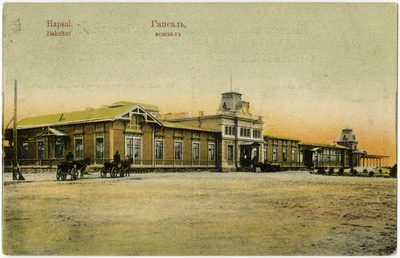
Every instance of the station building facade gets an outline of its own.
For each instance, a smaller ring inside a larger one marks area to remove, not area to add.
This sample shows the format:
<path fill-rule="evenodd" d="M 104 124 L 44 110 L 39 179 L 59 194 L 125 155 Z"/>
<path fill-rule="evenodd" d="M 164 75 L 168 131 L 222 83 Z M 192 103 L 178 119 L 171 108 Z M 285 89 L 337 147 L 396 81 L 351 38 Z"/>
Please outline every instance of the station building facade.
<path fill-rule="evenodd" d="M 220 105 L 215 115 L 205 116 L 200 112 L 198 117 L 187 117 L 185 113 L 182 113 L 184 117 L 179 118 L 175 117 L 169 120 L 172 122 L 176 122 L 220 132 L 221 136 L 220 146 L 222 166 L 222 170 L 242 170 L 252 166 L 256 163 L 270 163 L 278 165 L 284 170 L 293 169 L 308 169 L 314 167 L 350 167 L 355 164 L 351 160 L 352 153 L 352 149 L 346 146 L 335 144 L 308 143 L 294 138 L 269 135 L 264 133 L 264 123 L 261 116 L 253 115 L 250 110 L 250 103 L 242 100 L 242 94 L 235 92 L 228 92 L 222 94 Z"/>
<path fill-rule="evenodd" d="M 256 163 L 270 163 L 279 165 L 283 169 L 305 169 L 321 167 L 349 167 L 358 166 L 368 158 L 366 152 L 357 149 L 357 141 L 351 129 L 344 129 L 339 141 L 334 144 L 308 143 L 289 137 L 281 137 L 265 134 L 263 117 L 251 114 L 250 103 L 242 100 L 242 94 L 231 91 L 222 94 L 220 104 L 216 114 L 205 116 L 201 111 L 197 117 L 189 117 L 187 113 L 162 115 L 157 106 L 130 102 L 119 102 L 96 109 L 90 108 L 80 111 L 26 118 L 18 122 L 17 144 L 19 165 L 52 166 L 63 160 L 68 152 L 72 152 L 76 160 L 90 158 L 91 164 L 101 165 L 112 160 L 116 150 L 122 157 L 134 159 L 133 167 L 141 168 L 200 168 L 222 171 L 242 171 L 252 167 Z"/>
<path fill-rule="evenodd" d="M 109 106 L 104 106 L 98 109 L 89 109 L 82 111 L 27 118 L 22 120 L 18 124 L 18 159 L 21 165 L 52 165 L 64 159 L 66 153 L 71 152 L 76 160 L 90 158 L 92 164 L 100 165 L 107 161 L 112 161 L 114 155 L 117 150 L 122 158 L 134 158 L 134 166 L 157 167 L 200 167 L 215 168 L 219 165 L 217 158 L 219 134 L 211 130 L 202 129 L 159 120 L 155 117 L 159 110 L 156 106 L 127 102 L 119 102 Z"/>
<path fill-rule="evenodd" d="M 264 161 L 269 163 L 278 164 L 283 168 L 288 168 L 286 169 L 295 168 L 299 168 L 304 166 L 303 162 L 303 156 L 299 148 L 299 144 L 300 140 L 295 139 L 286 137 L 273 136 L 269 135 L 264 135 Z"/>
<path fill-rule="evenodd" d="M 242 94 L 231 91 L 222 94 L 219 107 L 215 115 L 205 116 L 200 111 L 198 117 L 177 117 L 168 120 L 171 122 L 183 124 L 191 126 L 219 132 L 220 136 L 219 147 L 220 153 L 221 169 L 225 171 L 234 171 L 249 167 L 253 164 L 263 161 L 263 148 L 264 144 L 263 133 L 263 121 L 261 116 L 253 115 L 250 111 L 250 103 L 242 100 Z"/>
<path fill-rule="evenodd" d="M 302 160 L 301 166 L 309 168 L 342 168 L 349 168 L 353 166 L 357 166 L 356 164 L 352 164 L 351 159 L 352 155 L 352 151 L 350 148 L 336 144 L 308 143 L 310 142 L 299 142 L 300 159 Z"/>

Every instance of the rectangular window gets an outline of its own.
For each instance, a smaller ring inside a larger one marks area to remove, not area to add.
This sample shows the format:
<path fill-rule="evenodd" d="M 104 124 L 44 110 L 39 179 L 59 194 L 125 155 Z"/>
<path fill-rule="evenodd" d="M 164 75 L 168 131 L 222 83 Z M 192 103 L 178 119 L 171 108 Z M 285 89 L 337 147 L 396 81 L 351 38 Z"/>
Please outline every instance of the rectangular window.
<path fill-rule="evenodd" d="M 261 134 L 261 131 L 256 129 L 253 129 L 253 138 L 260 138 Z"/>
<path fill-rule="evenodd" d="M 142 136 L 137 134 L 126 134 L 125 138 L 126 156 L 130 158 L 137 159 L 141 159 L 142 141 Z"/>
<path fill-rule="evenodd" d="M 215 143 L 213 142 L 209 142 L 208 145 L 208 159 L 212 161 L 216 160 L 215 159 Z"/>
<path fill-rule="evenodd" d="M 104 138 L 102 137 L 96 137 L 95 140 L 96 156 L 97 159 L 101 159 L 104 158 Z"/>
<path fill-rule="evenodd" d="M 228 145 L 227 148 L 227 160 L 229 161 L 233 161 L 233 152 L 234 146 L 232 145 Z"/>
<path fill-rule="evenodd" d="M 75 138 L 75 151 L 74 155 L 76 159 L 83 159 L 83 139 L 82 135 L 76 135 Z"/>
<path fill-rule="evenodd" d="M 331 161 L 334 162 L 336 162 L 337 158 L 337 152 L 338 151 L 334 150 L 330 153 L 332 153 L 331 157 Z"/>
<path fill-rule="evenodd" d="M 44 159 L 45 157 L 45 143 L 43 139 L 39 139 L 37 143 L 38 145 L 38 159 Z"/>
<path fill-rule="evenodd" d="M 283 155 L 282 159 L 284 163 L 285 162 L 287 161 L 287 149 L 283 149 L 282 155 L 283 153 L 282 157 Z"/>
<path fill-rule="evenodd" d="M 199 152 L 200 154 L 199 150 L 200 144 L 199 146 L 199 141 L 193 141 L 192 144 L 192 159 L 197 161 L 198 159 L 199 161 Z"/>
<path fill-rule="evenodd" d="M 273 148 L 273 162 L 277 162 L 277 148 Z"/>
<path fill-rule="evenodd" d="M 155 143 L 155 158 L 158 159 L 163 159 L 163 138 L 156 138 Z"/>
<path fill-rule="evenodd" d="M 132 158 L 133 158 L 133 138 L 131 137 L 127 137 L 126 140 L 126 153 L 127 157 Z"/>
<path fill-rule="evenodd" d="M 292 149 L 292 162 L 296 162 L 297 161 L 296 156 L 297 156 L 296 149 Z"/>
<path fill-rule="evenodd" d="M 141 151 L 142 141 L 141 137 L 139 138 L 140 137 L 135 137 L 133 138 L 134 150 L 134 159 L 141 159 Z"/>
<path fill-rule="evenodd" d="M 264 156 L 263 161 L 268 161 L 268 146 L 264 145 Z"/>
<path fill-rule="evenodd" d="M 323 152 L 323 161 L 325 162 L 329 162 L 330 160 L 330 151 L 328 149 L 324 149 Z"/>
<path fill-rule="evenodd" d="M 251 137 L 250 132 L 251 132 L 250 128 L 242 127 L 240 129 L 240 136 L 245 137 Z"/>
<path fill-rule="evenodd" d="M 26 141 L 22 143 L 22 147 L 21 158 L 25 159 L 28 158 L 28 142 Z"/>
<path fill-rule="evenodd" d="M 225 135 L 235 135 L 235 133 L 234 126 L 232 125 L 225 125 Z"/>
<path fill-rule="evenodd" d="M 65 143 L 63 139 L 64 138 L 59 137 L 56 137 L 55 148 L 55 158 L 63 158 L 65 154 Z"/>
<path fill-rule="evenodd" d="M 178 160 L 181 160 L 182 158 L 182 140 L 175 140 L 174 147 L 174 158 Z"/>

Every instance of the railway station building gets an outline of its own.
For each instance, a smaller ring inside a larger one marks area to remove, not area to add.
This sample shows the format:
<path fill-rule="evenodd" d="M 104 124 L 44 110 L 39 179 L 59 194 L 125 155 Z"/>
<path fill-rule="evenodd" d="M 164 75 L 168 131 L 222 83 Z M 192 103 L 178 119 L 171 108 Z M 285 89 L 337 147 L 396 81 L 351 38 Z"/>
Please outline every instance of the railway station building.
<path fill-rule="evenodd" d="M 344 129 L 338 141 L 333 144 L 311 143 L 290 137 L 281 137 L 265 134 L 263 118 L 251 113 L 250 103 L 242 99 L 242 93 L 232 91 L 221 94 L 220 104 L 215 114 L 205 116 L 201 110 L 196 117 L 189 117 L 188 113 L 160 114 L 158 107 L 153 105 L 123 101 L 97 108 L 89 108 L 79 111 L 25 118 L 17 123 L 17 145 L 19 166 L 51 167 L 64 160 L 67 153 L 71 152 L 76 160 L 90 158 L 92 166 L 101 166 L 106 162 L 112 161 L 114 154 L 118 151 L 121 157 L 134 159 L 133 168 L 151 171 L 159 169 L 167 170 L 170 168 L 175 170 L 204 169 L 215 171 L 249 171 L 257 163 L 270 163 L 279 165 L 282 170 L 297 169 L 305 169 L 321 167 L 348 168 L 367 164 L 382 165 L 382 160 L 388 156 L 367 155 L 366 151 L 357 149 L 357 140 L 352 130 L 348 128 Z"/>
<path fill-rule="evenodd" d="M 156 168 L 160 167 L 201 168 L 218 168 L 218 144 L 219 136 L 218 132 L 160 120 L 155 117 L 158 112 L 157 106 L 127 102 L 119 102 L 114 104 L 96 109 L 90 108 L 80 111 L 27 118 L 18 122 L 18 158 L 20 165 L 27 165 L 50 166 L 64 160 L 67 153 L 72 152 L 75 160 L 90 158 L 93 165 L 100 165 L 113 160 L 113 156 L 117 150 L 121 157 L 133 158 L 135 167 Z"/>
<path fill-rule="evenodd" d="M 261 116 L 253 115 L 250 110 L 250 103 L 242 100 L 242 94 L 237 92 L 231 91 L 222 94 L 220 104 L 216 114 L 212 115 L 206 116 L 200 111 L 198 117 L 176 117 L 168 121 L 183 124 L 218 132 L 220 136 L 219 147 L 219 151 L 222 171 L 235 171 L 250 167 L 252 164 L 264 161 L 263 146 L 264 146 L 263 131 L 263 119 Z"/>

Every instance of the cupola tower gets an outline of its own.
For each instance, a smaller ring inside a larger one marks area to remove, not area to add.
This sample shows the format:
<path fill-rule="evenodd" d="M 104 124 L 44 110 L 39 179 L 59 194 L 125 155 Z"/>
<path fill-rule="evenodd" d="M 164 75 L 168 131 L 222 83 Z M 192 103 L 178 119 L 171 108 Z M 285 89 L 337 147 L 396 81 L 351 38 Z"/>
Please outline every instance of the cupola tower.
<path fill-rule="evenodd" d="M 354 133 L 353 134 L 353 130 L 349 128 L 347 128 L 342 130 L 342 133 L 338 141 L 337 140 L 337 144 L 350 148 L 353 150 L 357 150 L 357 146 L 358 142 Z"/>

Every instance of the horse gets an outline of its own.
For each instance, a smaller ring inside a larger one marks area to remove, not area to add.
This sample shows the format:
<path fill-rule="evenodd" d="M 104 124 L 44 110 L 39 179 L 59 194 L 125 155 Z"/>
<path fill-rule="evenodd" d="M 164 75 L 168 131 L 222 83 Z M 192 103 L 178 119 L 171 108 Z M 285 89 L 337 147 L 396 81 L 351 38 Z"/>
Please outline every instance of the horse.
<path fill-rule="evenodd" d="M 74 166 L 78 172 L 79 170 L 80 172 L 80 178 L 84 178 L 84 172 L 87 166 L 90 165 L 90 158 L 84 158 L 86 159 L 69 162 L 63 162 L 58 164 L 57 167 L 57 171 L 61 171 L 70 173 L 71 170 Z M 73 177 L 73 175 L 70 176 Z"/>
<path fill-rule="evenodd" d="M 74 164 L 76 165 L 76 169 L 80 171 L 80 178 L 84 179 L 84 172 L 87 166 L 90 165 L 90 158 L 84 158 L 86 159 L 74 161 L 73 165 Z"/>
<path fill-rule="evenodd" d="M 122 166 L 122 171 L 128 175 L 129 177 L 130 175 L 130 167 L 133 163 L 133 158 L 128 158 L 130 159 L 123 160 L 120 162 Z"/>
<path fill-rule="evenodd" d="M 126 175 L 130 176 L 130 167 L 133 163 L 133 158 L 129 158 L 125 160 L 121 160 L 119 163 L 113 162 L 115 161 L 109 162 L 105 162 L 103 167 L 100 172 L 101 177 L 105 178 L 108 172 L 110 175 L 112 177 L 117 177 L 118 175 L 123 176 L 124 174 L 128 174 Z"/>
<path fill-rule="evenodd" d="M 57 171 L 56 176 L 58 181 L 60 179 L 65 180 L 67 175 L 67 174 L 71 175 L 71 180 L 76 180 L 78 176 L 77 175 L 73 169 L 74 168 L 74 164 L 70 162 L 62 162 L 57 165 Z"/>

